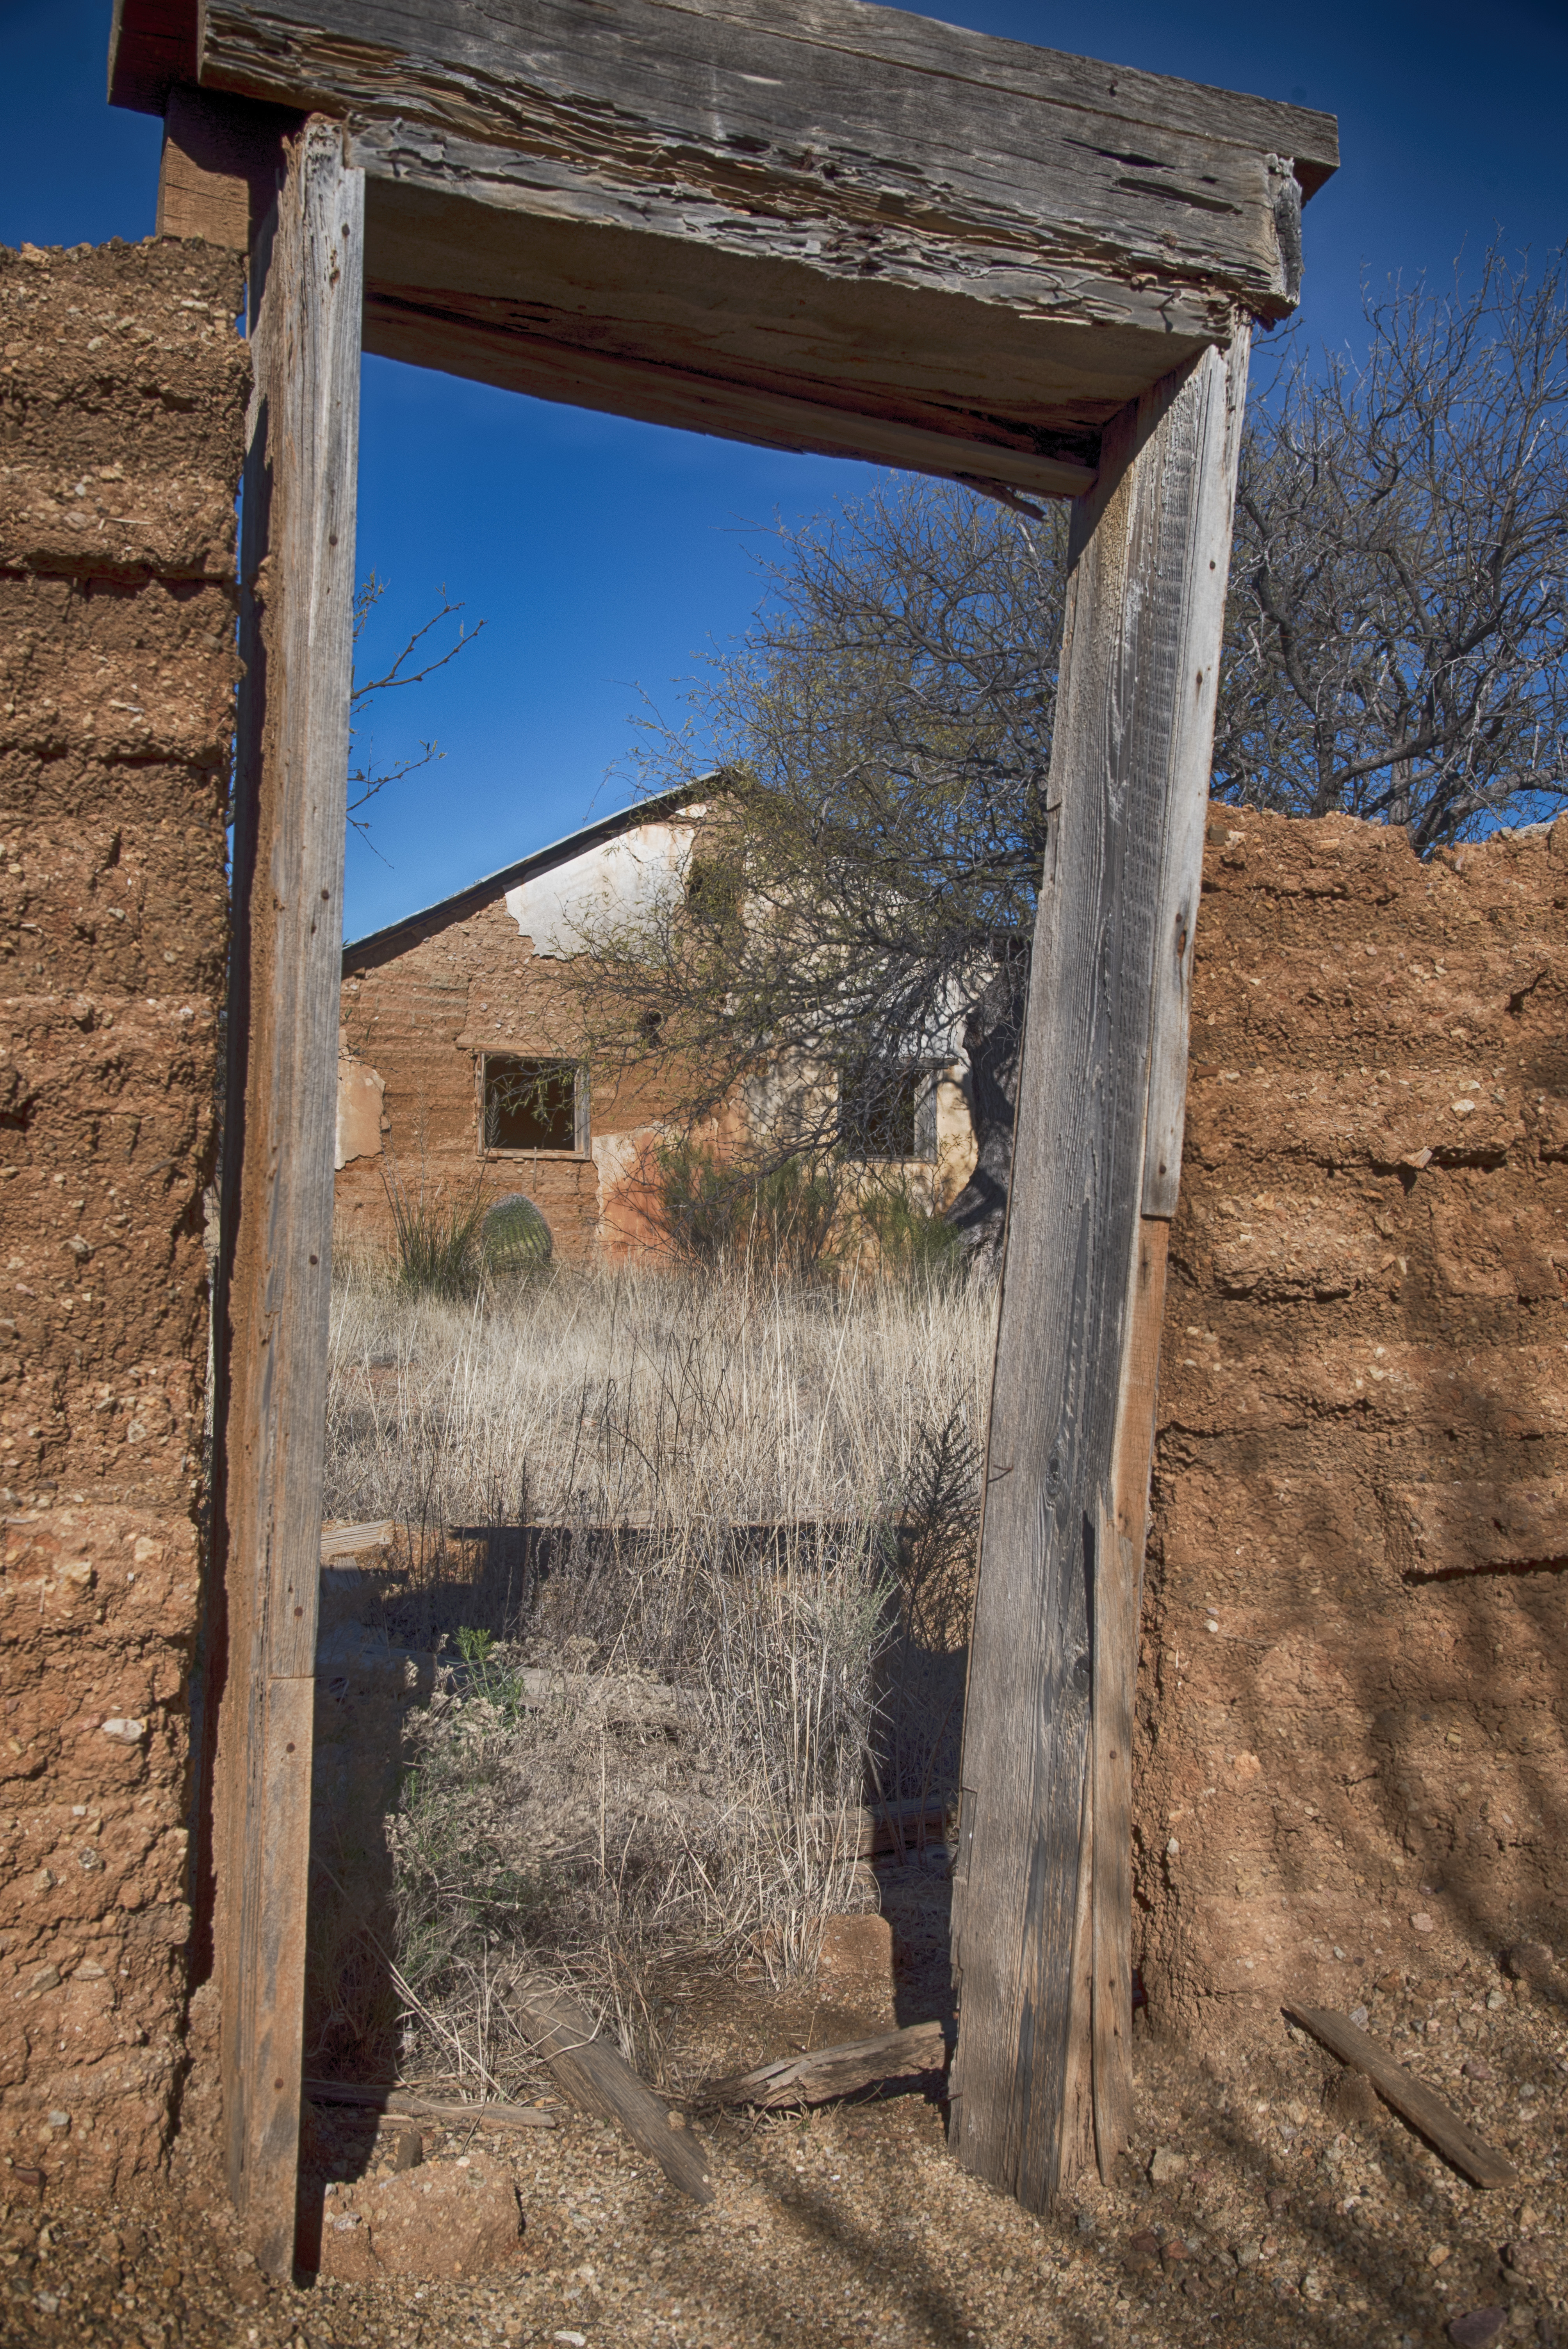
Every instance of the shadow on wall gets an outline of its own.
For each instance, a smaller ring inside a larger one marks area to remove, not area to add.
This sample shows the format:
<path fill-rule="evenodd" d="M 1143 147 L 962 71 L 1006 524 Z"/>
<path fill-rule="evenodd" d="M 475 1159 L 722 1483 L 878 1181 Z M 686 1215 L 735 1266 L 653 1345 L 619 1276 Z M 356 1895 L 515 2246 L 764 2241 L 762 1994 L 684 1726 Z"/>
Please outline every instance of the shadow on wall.
<path fill-rule="evenodd" d="M 1292 1995 L 1345 2008 L 1383 1973 L 1439 1971 L 1532 1932 L 1561 1943 L 1568 1920 L 1560 1866 L 1568 1802 L 1563 1679 L 1568 1665 L 1568 1031 L 1563 905 L 1568 895 L 1568 823 L 1419 865 L 1400 833 L 1214 812 L 1199 936 L 1187 1162 L 1164 1333 L 1144 1657 L 1138 1874 L 1143 1967 L 1155 2014 L 1170 2026 L 1226 2029 Z"/>

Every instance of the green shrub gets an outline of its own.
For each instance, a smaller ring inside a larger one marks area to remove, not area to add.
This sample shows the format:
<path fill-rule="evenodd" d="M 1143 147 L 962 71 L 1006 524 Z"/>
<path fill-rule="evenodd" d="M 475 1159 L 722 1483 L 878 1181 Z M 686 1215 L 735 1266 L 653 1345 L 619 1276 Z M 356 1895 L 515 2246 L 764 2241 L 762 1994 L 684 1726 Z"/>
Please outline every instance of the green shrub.
<path fill-rule="evenodd" d="M 398 1287 L 409 1294 L 459 1300 L 473 1297 L 482 1283 L 485 1269 L 482 1242 L 483 1206 L 477 1195 L 468 1204 L 449 1204 L 427 1191 L 422 1180 L 418 1194 L 409 1195 L 393 1171 L 384 1178 L 394 1223 Z"/>
<path fill-rule="evenodd" d="M 762 1171 L 724 1162 L 713 1150 L 685 1139 L 665 1144 L 657 1155 L 653 1213 L 675 1253 L 690 1265 L 712 1269 L 738 1261 L 759 1263 L 770 1270 L 799 1278 L 825 1270 L 832 1262 L 840 1199 L 839 1185 L 831 1173 L 796 1157 Z"/>
<path fill-rule="evenodd" d="M 497 1277 L 521 1276 L 543 1270 L 552 1257 L 552 1238 L 547 1220 L 535 1204 L 522 1194 L 510 1194 L 492 1204 L 482 1219 L 482 1254 L 487 1271 Z"/>
<path fill-rule="evenodd" d="M 883 1269 L 892 1277 L 911 1280 L 944 1281 L 961 1278 L 965 1268 L 961 1237 L 943 1214 L 933 1210 L 903 1184 L 881 1184 L 858 1204 L 861 1220 L 875 1242 Z"/>

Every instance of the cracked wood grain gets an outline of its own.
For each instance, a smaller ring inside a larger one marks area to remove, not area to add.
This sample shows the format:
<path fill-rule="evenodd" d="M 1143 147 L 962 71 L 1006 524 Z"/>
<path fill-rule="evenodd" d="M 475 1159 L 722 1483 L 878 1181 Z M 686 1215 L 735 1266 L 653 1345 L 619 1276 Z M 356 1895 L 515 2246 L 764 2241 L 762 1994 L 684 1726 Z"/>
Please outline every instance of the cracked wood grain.
<path fill-rule="evenodd" d="M 316 120 L 286 150 L 286 171 L 252 280 L 263 284 L 251 336 L 255 376 L 245 473 L 241 640 L 245 670 L 237 740 L 234 913 L 224 1201 L 221 1486 L 228 1666 L 218 1733 L 215 1949 L 221 1992 L 223 2131 L 228 2185 L 257 2258 L 273 2275 L 288 2275 L 294 2260 L 315 1641 L 331 1251 L 336 1037 L 353 609 L 363 229 L 363 175 L 344 167 L 340 127 Z"/>
<path fill-rule="evenodd" d="M 1122 1971 L 1124 1788 L 1120 1780 L 1136 1651 L 1137 1489 L 1146 1494 L 1150 1396 L 1149 1282 L 1140 1311 L 1140 1211 L 1162 922 L 1191 797 L 1207 792 L 1206 762 L 1181 754 L 1186 661 L 1197 658 L 1191 586 L 1215 471 L 1228 463 L 1227 405 L 1240 402 L 1241 366 L 1214 349 L 1129 409 L 1106 436 L 1099 483 L 1076 508 L 1050 794 L 1059 807 L 1037 918 L 999 1320 L 961 1778 L 971 1828 L 954 1892 L 954 1960 L 961 1984 L 953 2144 L 963 2165 L 1039 2209 L 1067 2185 L 1089 2147 L 1084 2120 L 1093 2035 L 1105 2066 L 1094 2097 L 1108 2154 L 1125 2109 L 1122 2040 L 1103 2005 Z M 1097 2035 L 1082 1964 L 1085 1868 L 1102 2003 Z M 1203 658 L 1218 654 L 1219 605 L 1208 605 Z M 1097 1711 L 1105 1769 L 1097 1786 L 1090 1767 Z"/>
<path fill-rule="evenodd" d="M 1297 299 L 1300 195 L 1335 166 L 1328 118 L 1002 42 L 850 0 L 826 0 L 786 17 L 759 5 L 531 0 L 508 12 L 459 0 L 207 0 L 200 66 L 202 84 L 273 104 L 325 107 L 348 123 L 351 160 L 367 171 L 368 348 L 540 394 L 699 429 L 1062 494 L 1080 494 L 1108 419 L 1209 345 L 1227 339 L 1233 312 L 1283 317 Z"/>

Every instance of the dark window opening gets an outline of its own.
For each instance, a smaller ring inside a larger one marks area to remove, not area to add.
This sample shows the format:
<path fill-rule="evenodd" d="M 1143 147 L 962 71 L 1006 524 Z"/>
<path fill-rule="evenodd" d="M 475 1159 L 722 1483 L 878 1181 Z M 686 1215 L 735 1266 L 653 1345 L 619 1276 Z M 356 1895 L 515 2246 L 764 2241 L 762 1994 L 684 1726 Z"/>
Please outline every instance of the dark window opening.
<path fill-rule="evenodd" d="M 581 1070 L 571 1061 L 490 1054 L 483 1061 L 483 1144 L 489 1150 L 528 1152 L 575 1152 L 586 1147 L 581 1136 L 585 1103 Z"/>
<path fill-rule="evenodd" d="M 840 1145 L 845 1156 L 863 1160 L 923 1161 L 935 1159 L 935 1071 L 927 1065 L 869 1061 L 841 1076 L 840 1091 Z"/>
<path fill-rule="evenodd" d="M 688 910 L 694 920 L 716 928 L 728 928 L 736 921 L 741 905 L 742 875 L 737 864 L 727 858 L 693 856 L 687 867 L 686 893 Z"/>

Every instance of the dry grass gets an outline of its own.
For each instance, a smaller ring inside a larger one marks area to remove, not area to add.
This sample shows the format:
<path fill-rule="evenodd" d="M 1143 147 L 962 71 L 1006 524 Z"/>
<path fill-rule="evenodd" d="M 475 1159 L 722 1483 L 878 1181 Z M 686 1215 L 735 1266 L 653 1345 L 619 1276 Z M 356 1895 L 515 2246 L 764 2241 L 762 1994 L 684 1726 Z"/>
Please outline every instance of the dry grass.
<path fill-rule="evenodd" d="M 377 1847 L 356 1820 L 318 1819 L 314 1941 L 317 2061 L 376 2070 L 399 2051 L 405 2066 L 516 2085 L 527 2064 L 496 1994 L 511 1973 L 562 1972 L 599 1998 L 634 2061 L 661 2071 L 660 1986 L 673 1966 L 754 1956 L 780 1976 L 811 1965 L 822 1918 L 869 1898 L 852 1829 L 867 1793 L 946 1792 L 956 1755 L 968 1557 L 991 1349 L 992 1299 L 946 1284 L 827 1286 L 760 1280 L 744 1271 L 703 1278 L 633 1269 L 525 1280 L 466 1306 L 414 1297 L 362 1270 L 342 1282 L 336 1299 L 327 1469 L 329 1513 L 346 1520 L 391 1516 L 408 1526 L 412 1571 L 383 1587 L 381 1624 L 395 1645 L 439 1651 L 437 1694 L 402 1717 L 402 1787 Z"/>
<path fill-rule="evenodd" d="M 736 1272 L 696 1276 L 630 1268 L 520 1281 L 463 1305 L 412 1297 L 361 1268 L 341 1284 L 335 1302 L 326 1464 L 327 1514 L 352 1520 L 388 1514 L 423 1529 L 465 1524 L 741 1525 L 863 1517 L 897 1509 L 932 1433 L 954 1424 L 979 1441 L 989 1382 L 993 1308 L 989 1295 L 942 1283 L 789 1283 Z"/>

